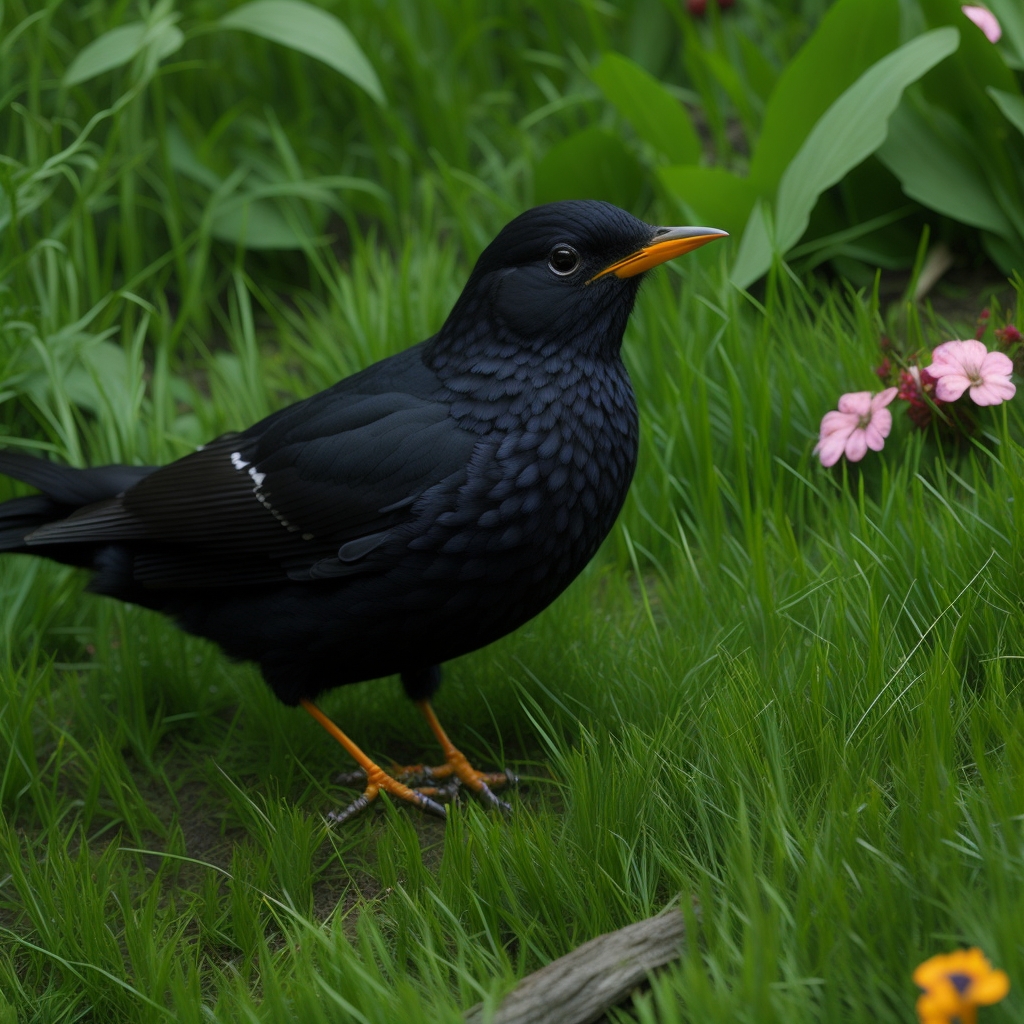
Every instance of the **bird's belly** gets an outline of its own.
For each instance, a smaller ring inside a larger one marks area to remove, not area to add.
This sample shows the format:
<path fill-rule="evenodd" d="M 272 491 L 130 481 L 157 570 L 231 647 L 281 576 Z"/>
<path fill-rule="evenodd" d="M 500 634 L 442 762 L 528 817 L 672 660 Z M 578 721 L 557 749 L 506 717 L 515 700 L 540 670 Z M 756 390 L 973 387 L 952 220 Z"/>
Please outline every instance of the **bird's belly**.
<path fill-rule="evenodd" d="M 584 451 L 565 444 L 553 452 L 519 448 L 505 442 L 451 498 L 445 510 L 430 509 L 421 521 L 430 524 L 409 539 L 404 557 L 387 573 L 389 597 L 408 613 L 408 626 L 424 649 L 429 648 L 437 662 L 482 646 L 522 625 L 550 604 L 585 567 L 611 529 L 625 499 L 635 464 L 636 442 L 628 431 L 624 436 L 592 436 Z"/>

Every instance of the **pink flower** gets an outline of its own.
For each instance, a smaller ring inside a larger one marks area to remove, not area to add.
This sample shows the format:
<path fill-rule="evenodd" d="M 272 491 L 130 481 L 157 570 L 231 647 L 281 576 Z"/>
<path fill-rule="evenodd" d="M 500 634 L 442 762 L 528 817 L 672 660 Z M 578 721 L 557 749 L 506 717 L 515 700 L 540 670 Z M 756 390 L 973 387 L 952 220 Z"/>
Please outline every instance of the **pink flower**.
<path fill-rule="evenodd" d="M 1013 397 L 1016 389 L 1010 379 L 1013 369 L 1012 361 L 1004 353 L 988 351 L 982 342 L 975 340 L 953 340 L 935 347 L 932 364 L 928 368 L 928 373 L 938 381 L 935 392 L 936 396 L 943 401 L 955 401 L 970 387 L 970 398 L 979 406 L 997 405 Z"/>
<path fill-rule="evenodd" d="M 880 452 L 891 429 L 893 419 L 887 407 L 897 395 L 897 387 L 891 387 L 874 396 L 868 391 L 844 394 L 839 400 L 838 410 L 827 413 L 821 423 L 819 441 L 814 450 L 824 467 L 831 467 L 844 455 L 850 461 L 860 461 L 869 449 Z"/>
<path fill-rule="evenodd" d="M 1002 33 L 1001 25 L 995 15 L 985 7 L 974 5 L 963 5 L 961 9 L 964 15 L 977 25 L 982 31 L 990 42 L 994 44 L 1000 40 Z"/>

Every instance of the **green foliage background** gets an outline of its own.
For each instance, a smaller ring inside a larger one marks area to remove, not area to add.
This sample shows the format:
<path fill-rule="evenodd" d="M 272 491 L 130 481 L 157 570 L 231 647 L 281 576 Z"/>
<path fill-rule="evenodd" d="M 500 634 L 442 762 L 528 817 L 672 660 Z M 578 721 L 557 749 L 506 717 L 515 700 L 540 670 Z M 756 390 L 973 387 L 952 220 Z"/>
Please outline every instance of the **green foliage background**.
<path fill-rule="evenodd" d="M 245 6 L 218 0 L 0 4 L 0 405 L 3 441 L 74 463 L 163 462 L 428 335 L 439 327 L 478 252 L 508 218 L 533 202 L 568 194 L 607 195 L 656 223 L 720 211 L 741 240 L 754 209 L 767 209 L 767 283 L 743 293 L 733 283 L 740 246 L 705 249 L 651 276 L 627 335 L 626 352 L 643 413 L 642 461 L 627 509 L 601 554 L 560 602 L 514 636 L 450 666 L 437 708 L 456 740 L 479 764 L 510 764 L 526 779 L 507 821 L 462 804 L 442 827 L 390 806 L 335 831 L 322 814 L 351 796 L 331 780 L 347 763 L 312 721 L 277 704 L 256 674 L 146 612 L 83 595 L 80 574 L 21 558 L 0 563 L 0 1021 L 452 1021 L 481 998 L 492 1006 L 518 978 L 591 937 L 679 902 L 689 918 L 684 957 L 617 1014 L 646 1021 L 912 1021 L 914 965 L 959 943 L 979 944 L 1016 986 L 985 1020 L 1017 1020 L 1024 977 L 1024 759 L 1021 415 L 1015 402 L 986 413 L 970 438 L 917 433 L 901 415 L 882 455 L 826 473 L 811 455 L 820 418 L 841 392 L 871 387 L 883 330 L 907 351 L 974 330 L 905 301 L 881 306 L 873 269 L 906 269 L 910 296 L 930 239 L 943 238 L 966 263 L 1019 271 L 1014 120 L 1019 35 L 992 49 L 952 4 L 871 1 L 880 28 L 808 105 L 822 18 L 844 15 L 824 0 L 746 0 L 697 22 L 669 0 L 512 5 L 484 0 L 325 2 L 368 61 L 334 66 L 230 23 Z M 784 177 L 820 117 L 883 56 L 927 33 L 953 27 L 960 47 L 907 89 L 897 111 L 942 156 L 946 170 L 921 186 L 913 153 L 869 155 L 821 192 L 795 248 L 771 237 Z M 336 691 L 325 706 L 374 755 L 417 762 L 436 756 L 429 735 L 392 680 Z M 987 227 L 943 207 L 944 181 L 971 182 Z M 976 145 L 963 126 L 981 113 L 1001 141 Z M 780 141 L 772 173 L 754 167 L 772 131 Z M 799 132 L 785 102 L 805 104 Z"/>

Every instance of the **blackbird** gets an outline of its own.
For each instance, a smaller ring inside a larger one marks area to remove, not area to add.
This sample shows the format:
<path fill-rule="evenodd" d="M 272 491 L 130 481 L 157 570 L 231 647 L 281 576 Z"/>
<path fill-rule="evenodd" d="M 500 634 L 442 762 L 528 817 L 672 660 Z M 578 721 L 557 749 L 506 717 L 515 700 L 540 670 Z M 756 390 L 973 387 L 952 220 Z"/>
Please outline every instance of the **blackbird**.
<path fill-rule="evenodd" d="M 654 227 L 605 202 L 577 201 L 540 205 L 511 221 L 482 254 L 439 333 L 237 433 L 226 434 L 163 467 L 112 465 L 78 470 L 8 450 L 0 452 L 0 471 L 41 491 L 0 504 L 0 551 L 30 553 L 91 570 L 90 590 L 165 613 L 186 631 L 213 640 L 232 658 L 257 662 L 267 683 L 286 705 L 300 705 L 339 741 L 365 772 L 366 791 L 334 819 L 343 821 L 366 806 L 382 789 L 442 817 L 451 785 L 463 784 L 492 806 L 501 804 L 491 788 L 514 778 L 476 771 L 447 737 L 428 702 L 441 681 L 441 663 L 491 643 L 535 616 L 560 594 L 594 555 L 623 505 L 637 459 L 638 417 L 632 386 L 620 356 L 621 341 L 644 271 L 727 234 L 704 227 Z M 397 673 L 441 744 L 446 760 L 441 767 L 386 774 L 312 703 L 326 689 Z"/>

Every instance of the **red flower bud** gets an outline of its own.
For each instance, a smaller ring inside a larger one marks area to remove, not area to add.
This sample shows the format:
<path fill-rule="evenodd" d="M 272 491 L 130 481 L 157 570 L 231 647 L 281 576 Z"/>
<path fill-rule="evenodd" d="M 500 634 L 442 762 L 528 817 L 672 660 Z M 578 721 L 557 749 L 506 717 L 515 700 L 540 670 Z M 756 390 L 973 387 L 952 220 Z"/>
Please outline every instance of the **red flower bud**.
<path fill-rule="evenodd" d="M 1015 325 L 1008 324 L 1003 327 L 996 329 L 994 333 L 996 338 L 1002 345 L 1007 346 L 1018 343 L 1022 340 L 1022 335 Z"/>

